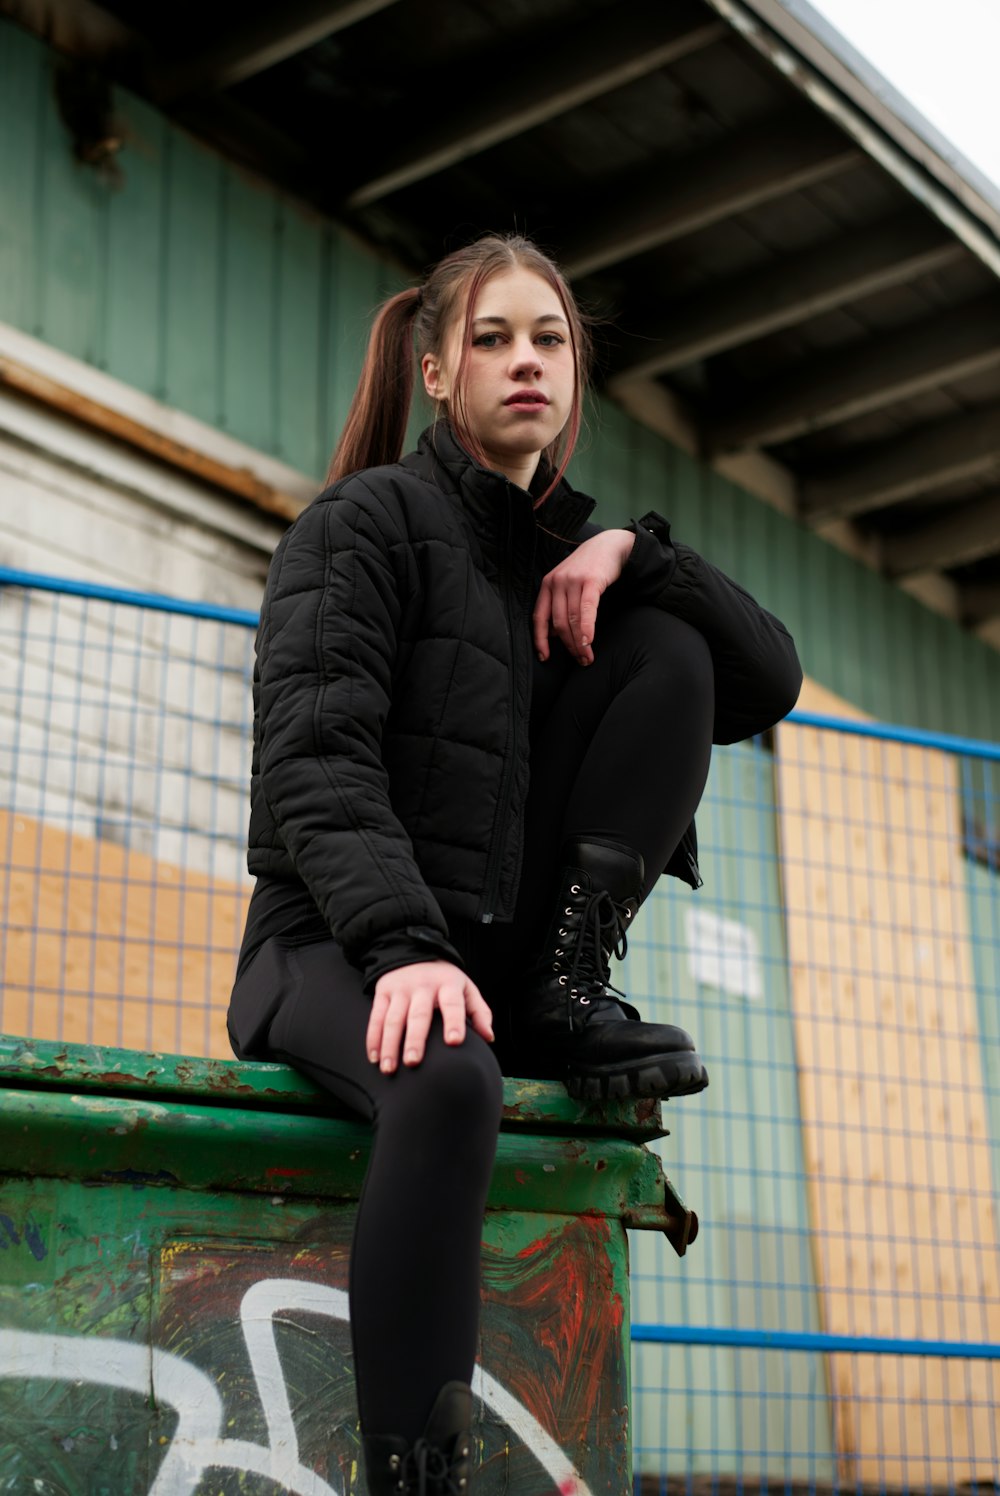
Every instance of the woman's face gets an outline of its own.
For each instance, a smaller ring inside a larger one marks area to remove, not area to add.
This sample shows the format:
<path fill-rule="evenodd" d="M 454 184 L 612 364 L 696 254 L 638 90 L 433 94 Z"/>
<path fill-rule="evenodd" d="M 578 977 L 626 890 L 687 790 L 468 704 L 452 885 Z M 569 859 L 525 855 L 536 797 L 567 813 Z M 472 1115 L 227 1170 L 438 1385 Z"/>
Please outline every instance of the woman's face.
<path fill-rule="evenodd" d="M 570 416 L 577 373 L 569 326 L 556 290 L 534 271 L 518 267 L 496 274 L 480 288 L 474 312 L 462 402 L 465 420 L 486 454 L 490 466 L 526 488 L 534 474 L 541 452 L 556 438 Z M 435 401 L 451 401 L 460 358 L 465 306 L 461 302 L 440 354 L 425 354 L 421 364 L 426 391 Z"/>

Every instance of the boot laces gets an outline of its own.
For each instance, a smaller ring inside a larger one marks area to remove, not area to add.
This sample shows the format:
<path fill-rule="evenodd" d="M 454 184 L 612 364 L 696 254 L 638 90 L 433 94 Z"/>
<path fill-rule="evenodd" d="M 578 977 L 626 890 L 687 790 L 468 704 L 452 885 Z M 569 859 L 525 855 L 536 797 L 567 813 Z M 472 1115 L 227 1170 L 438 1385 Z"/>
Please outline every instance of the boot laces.
<path fill-rule="evenodd" d="M 403 1458 L 401 1489 L 409 1496 L 465 1496 L 466 1483 L 455 1476 L 453 1464 L 437 1446 L 421 1436 Z"/>
<path fill-rule="evenodd" d="M 617 904 L 605 890 L 596 890 L 587 895 L 580 914 L 580 926 L 566 984 L 568 1025 L 573 1026 L 573 1000 L 586 1006 L 612 992 L 621 999 L 626 995 L 611 985 L 610 957 L 614 955 L 619 960 L 624 959 L 628 948 L 626 929 L 632 913 L 627 905 Z M 571 892 L 578 891 L 578 885 L 573 885 Z"/>

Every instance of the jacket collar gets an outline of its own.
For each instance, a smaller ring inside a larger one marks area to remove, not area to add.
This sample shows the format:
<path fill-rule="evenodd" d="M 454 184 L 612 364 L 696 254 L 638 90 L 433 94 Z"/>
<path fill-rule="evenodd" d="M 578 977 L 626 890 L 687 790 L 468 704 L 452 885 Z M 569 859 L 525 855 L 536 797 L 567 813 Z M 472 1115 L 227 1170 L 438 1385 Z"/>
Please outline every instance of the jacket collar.
<path fill-rule="evenodd" d="M 575 489 L 564 479 L 538 509 L 533 508 L 533 495 L 543 492 L 548 480 L 547 473 L 540 465 L 529 491 L 523 490 L 500 473 L 484 468 L 460 445 L 448 421 L 439 421 L 422 432 L 416 452 L 404 459 L 405 464 L 439 486 L 456 494 L 477 526 L 489 531 L 495 528 L 511 502 L 523 501 L 525 512 L 546 529 L 571 540 L 595 507 L 595 500 Z"/>

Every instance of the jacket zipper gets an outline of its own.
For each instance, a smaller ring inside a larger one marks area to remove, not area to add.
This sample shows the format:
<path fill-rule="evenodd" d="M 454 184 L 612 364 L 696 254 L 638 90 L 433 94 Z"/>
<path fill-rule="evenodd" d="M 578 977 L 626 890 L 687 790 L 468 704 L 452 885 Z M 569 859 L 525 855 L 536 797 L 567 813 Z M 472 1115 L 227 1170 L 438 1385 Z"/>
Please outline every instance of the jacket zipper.
<path fill-rule="evenodd" d="M 493 922 L 499 883 L 504 837 L 517 762 L 518 740 L 516 703 L 516 677 L 517 665 L 515 632 L 512 626 L 512 599 L 511 560 L 513 542 L 512 529 L 513 504 L 509 484 L 506 488 L 507 512 L 507 541 L 501 567 L 501 597 L 509 646 L 510 666 L 510 688 L 508 692 L 508 725 L 506 762 L 498 799 L 498 808 L 493 830 L 480 922 L 488 924 Z"/>

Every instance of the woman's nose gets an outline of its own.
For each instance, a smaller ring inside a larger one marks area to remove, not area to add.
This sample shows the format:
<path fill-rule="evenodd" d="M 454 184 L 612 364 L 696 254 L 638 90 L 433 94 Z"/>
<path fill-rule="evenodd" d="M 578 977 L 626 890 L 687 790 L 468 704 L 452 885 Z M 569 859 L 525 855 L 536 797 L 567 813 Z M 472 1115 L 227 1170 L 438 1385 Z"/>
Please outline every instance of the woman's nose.
<path fill-rule="evenodd" d="M 543 362 L 538 349 L 530 339 L 516 341 L 512 346 L 511 355 L 511 369 L 515 375 L 522 378 L 536 374 L 540 374 L 543 370 Z"/>

